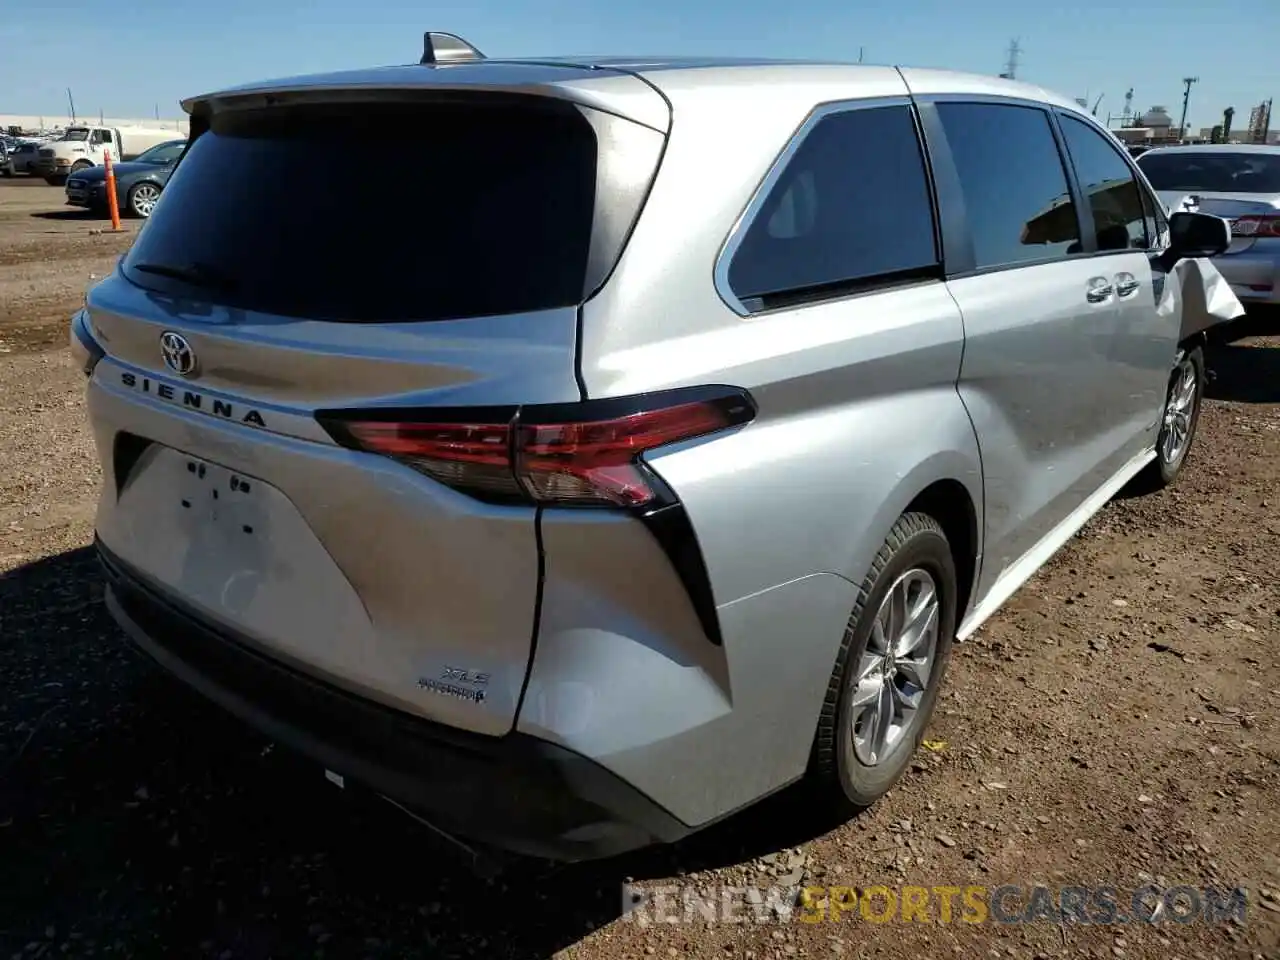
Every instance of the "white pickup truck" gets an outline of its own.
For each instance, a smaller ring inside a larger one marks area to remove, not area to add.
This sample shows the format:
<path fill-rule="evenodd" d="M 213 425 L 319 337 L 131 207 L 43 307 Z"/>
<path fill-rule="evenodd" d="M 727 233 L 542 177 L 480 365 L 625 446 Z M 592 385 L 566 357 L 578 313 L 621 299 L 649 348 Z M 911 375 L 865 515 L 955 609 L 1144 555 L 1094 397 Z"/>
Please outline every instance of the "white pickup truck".
<path fill-rule="evenodd" d="M 180 137 L 182 133 L 169 129 L 133 126 L 117 127 L 79 125 L 68 127 L 59 138 L 45 144 L 40 148 L 34 171 L 51 185 L 63 185 L 70 174 L 88 167 L 103 164 L 105 150 L 110 150 L 113 161 L 128 161 L 154 146 Z"/>

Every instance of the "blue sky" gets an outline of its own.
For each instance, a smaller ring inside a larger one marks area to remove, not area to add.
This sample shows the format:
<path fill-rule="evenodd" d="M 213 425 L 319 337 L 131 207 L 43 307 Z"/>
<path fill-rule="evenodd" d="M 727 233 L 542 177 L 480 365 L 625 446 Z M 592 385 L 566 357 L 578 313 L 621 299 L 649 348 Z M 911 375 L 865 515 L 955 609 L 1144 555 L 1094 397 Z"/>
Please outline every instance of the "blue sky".
<path fill-rule="evenodd" d="M 1058 4 L 1020 0 L 888 0 L 784 2 L 777 0 L 464 0 L 223 0 L 213 3 L 138 0 L 112 4 L 103 0 L 9 0 L 0 14 L 0 113 L 65 114 L 65 87 L 71 86 L 80 115 L 150 116 L 158 102 L 162 116 L 179 116 L 178 99 L 234 83 L 320 70 L 416 61 L 424 28 L 461 33 L 490 56 L 569 54 L 709 54 L 856 59 L 862 46 L 867 62 L 943 67 L 995 74 L 1001 71 L 1009 40 L 1018 37 L 1023 50 L 1018 76 L 1076 97 L 1105 95 L 1098 116 L 1121 112 L 1125 91 L 1133 86 L 1137 110 L 1162 103 L 1178 121 L 1184 76 L 1197 76 L 1188 121 L 1193 128 L 1217 123 L 1226 106 L 1235 106 L 1237 129 L 1246 122 L 1250 107 L 1280 91 L 1276 41 L 1280 34 L 1279 0 L 1075 0 Z"/>

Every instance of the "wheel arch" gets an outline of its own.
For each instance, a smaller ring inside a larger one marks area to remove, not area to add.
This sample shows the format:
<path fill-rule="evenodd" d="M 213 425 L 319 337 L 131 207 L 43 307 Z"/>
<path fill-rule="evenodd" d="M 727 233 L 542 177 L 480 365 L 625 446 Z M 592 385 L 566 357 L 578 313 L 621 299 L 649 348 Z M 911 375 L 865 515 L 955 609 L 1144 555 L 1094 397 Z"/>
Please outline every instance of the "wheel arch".
<path fill-rule="evenodd" d="M 1178 345 L 1179 352 L 1189 352 L 1197 347 L 1204 348 L 1208 346 L 1210 338 L 1210 330 L 1215 329 L 1211 327 L 1194 333 L 1180 341 Z"/>
<path fill-rule="evenodd" d="M 854 584 L 862 582 L 876 554 L 896 522 L 904 513 L 921 512 L 930 515 L 942 526 L 950 544 L 956 565 L 959 594 L 957 598 L 957 620 L 962 622 L 974 598 L 973 593 L 978 580 L 982 551 L 982 474 L 975 441 L 972 451 L 955 450 L 936 453 L 920 462 L 902 477 L 876 513 L 873 522 L 865 525 L 866 535 L 858 539 L 858 550 L 842 573 Z"/>
<path fill-rule="evenodd" d="M 973 499 L 965 485 L 956 479 L 942 479 L 933 482 L 916 496 L 905 509 L 904 513 L 917 512 L 929 515 L 942 527 L 949 543 L 956 571 L 958 592 L 956 608 L 957 625 L 967 613 L 976 581 L 979 562 L 979 545 L 978 513 Z"/>
<path fill-rule="evenodd" d="M 140 186 L 144 185 L 151 185 L 162 191 L 164 186 L 150 176 L 144 176 L 130 181 L 124 188 L 126 195 L 131 193 Z"/>

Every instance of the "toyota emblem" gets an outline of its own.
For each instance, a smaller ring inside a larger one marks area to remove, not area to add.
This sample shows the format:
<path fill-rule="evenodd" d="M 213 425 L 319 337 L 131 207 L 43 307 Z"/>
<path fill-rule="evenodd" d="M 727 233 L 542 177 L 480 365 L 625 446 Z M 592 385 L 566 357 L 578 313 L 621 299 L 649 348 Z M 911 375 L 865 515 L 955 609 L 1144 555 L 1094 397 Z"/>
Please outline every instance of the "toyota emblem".
<path fill-rule="evenodd" d="M 160 338 L 161 351 L 165 365 L 170 369 L 181 376 L 188 377 L 195 373 L 197 366 L 197 359 L 194 351 L 187 340 L 177 332 L 167 331 Z"/>

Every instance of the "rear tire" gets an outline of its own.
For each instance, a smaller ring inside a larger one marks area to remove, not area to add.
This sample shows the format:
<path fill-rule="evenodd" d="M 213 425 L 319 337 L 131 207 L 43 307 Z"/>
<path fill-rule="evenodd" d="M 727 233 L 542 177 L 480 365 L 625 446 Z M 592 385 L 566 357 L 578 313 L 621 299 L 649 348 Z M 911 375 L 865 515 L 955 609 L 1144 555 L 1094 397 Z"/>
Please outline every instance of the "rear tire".
<path fill-rule="evenodd" d="M 1171 485 L 1180 474 L 1185 464 L 1196 434 L 1205 384 L 1205 365 L 1202 347 L 1198 345 L 1189 349 L 1180 350 L 1168 383 L 1160 430 L 1156 442 L 1156 457 L 1136 478 L 1141 492 L 1155 492 Z"/>
<path fill-rule="evenodd" d="M 908 513 L 899 518 L 884 542 L 862 584 L 843 639 L 819 719 L 813 749 L 812 773 L 840 814 L 847 817 L 873 804 L 894 785 L 908 766 L 930 720 L 945 673 L 956 628 L 958 587 L 953 555 L 941 524 L 925 513 Z M 912 611 L 921 616 L 913 628 Z M 928 594 L 934 597 L 930 616 Z"/>

